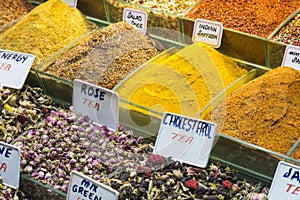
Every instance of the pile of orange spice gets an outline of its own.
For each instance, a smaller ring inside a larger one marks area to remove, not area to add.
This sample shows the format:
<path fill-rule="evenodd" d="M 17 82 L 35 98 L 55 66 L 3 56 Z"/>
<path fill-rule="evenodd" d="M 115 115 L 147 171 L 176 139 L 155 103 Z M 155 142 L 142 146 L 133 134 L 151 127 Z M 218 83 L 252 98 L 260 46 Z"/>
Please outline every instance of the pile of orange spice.
<path fill-rule="evenodd" d="M 238 90 L 227 97 L 226 100 L 216 107 L 205 119 L 215 121 L 218 125 L 218 131 L 222 133 L 282 154 L 286 154 L 296 142 L 300 136 L 300 72 L 292 68 L 281 66 L 270 71 L 248 83 L 239 88 Z"/>

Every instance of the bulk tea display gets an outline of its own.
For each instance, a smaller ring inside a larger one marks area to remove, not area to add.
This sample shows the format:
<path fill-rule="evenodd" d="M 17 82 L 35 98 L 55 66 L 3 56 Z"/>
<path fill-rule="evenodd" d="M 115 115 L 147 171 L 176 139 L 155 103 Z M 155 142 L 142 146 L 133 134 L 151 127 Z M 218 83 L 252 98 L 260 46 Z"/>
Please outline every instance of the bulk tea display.
<path fill-rule="evenodd" d="M 279 31 L 279 33 L 272 38 L 273 40 L 297 46 L 300 46 L 300 14 L 297 14 L 290 22 Z"/>
<path fill-rule="evenodd" d="M 80 36 L 86 34 L 97 26 L 87 21 L 87 20 L 78 9 L 74 9 L 72 8 L 61 0 L 50 0 L 41 4 L 35 8 L 14 25 L 0 35 L 0 48 L 8 50 L 27 53 L 35 55 L 33 67 L 36 68 L 42 61 L 67 44 Z"/>
<path fill-rule="evenodd" d="M 231 1 L 216 0 L 212 1 L 208 0 L 202 0 L 185 16 L 192 19 L 201 18 L 214 21 L 221 22 L 224 26 L 224 27 L 251 34 L 266 38 L 278 27 L 281 22 L 282 22 L 290 15 L 299 8 L 299 0 L 291 1 L 265 0 L 247 0 L 237 1 L 229 0 Z"/>
<path fill-rule="evenodd" d="M 282 66 L 272 70 L 244 85 L 235 92 L 226 98 L 226 101 L 214 108 L 212 112 L 206 119 L 218 123 L 218 131 L 222 133 L 251 143 L 285 155 L 300 137 L 300 89 L 300 72 L 292 68 Z"/>
<path fill-rule="evenodd" d="M 76 78 L 85 81 L 95 84 L 108 89 L 111 89 L 137 67 L 143 64 L 147 61 L 161 52 L 164 47 L 159 43 L 151 39 L 147 36 L 142 34 L 129 24 L 125 22 L 118 22 L 99 30 L 95 31 L 78 45 L 68 52 L 65 53 L 46 69 L 42 66 L 41 70 L 44 70 L 48 73 L 58 77 L 72 81 Z"/>
<path fill-rule="evenodd" d="M 181 114 L 188 116 L 193 117 L 217 94 L 223 90 L 224 88 L 247 72 L 247 70 L 242 68 L 232 59 L 223 55 L 216 50 L 200 43 L 195 43 L 184 48 L 164 59 L 154 60 L 144 66 L 118 86 L 115 89 L 121 98 L 145 107 L 152 109 L 161 113 L 165 111 Z"/>

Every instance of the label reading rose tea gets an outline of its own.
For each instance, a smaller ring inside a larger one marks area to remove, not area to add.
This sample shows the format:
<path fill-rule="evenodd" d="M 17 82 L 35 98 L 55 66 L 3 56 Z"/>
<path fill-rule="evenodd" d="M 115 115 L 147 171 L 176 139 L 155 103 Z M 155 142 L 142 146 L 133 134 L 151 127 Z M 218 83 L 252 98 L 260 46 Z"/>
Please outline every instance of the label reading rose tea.
<path fill-rule="evenodd" d="M 83 115 L 88 115 L 94 122 L 98 124 L 105 125 L 109 128 L 113 130 L 117 130 L 119 118 L 118 109 L 118 94 L 112 91 L 90 83 L 75 79 L 73 83 L 73 101 L 74 111 Z"/>
<path fill-rule="evenodd" d="M 20 170 L 20 150 L 16 147 L 12 145 L 0 141 L 0 176 L 2 179 L 4 184 L 15 189 L 19 188 Z"/>
<path fill-rule="evenodd" d="M 29 72 L 35 57 L 34 55 L 23 53 L 10 51 L 6 50 L 1 50 L 0 48 L 0 85 L 4 87 L 4 86 L 12 88 L 18 89 L 22 88 L 25 81 Z"/>
<path fill-rule="evenodd" d="M 67 200 L 117 200 L 118 198 L 118 192 L 110 187 L 98 182 L 95 180 L 76 171 L 72 171 L 67 196 Z"/>
<path fill-rule="evenodd" d="M 298 166 L 282 161 L 281 160 L 278 164 L 270 189 L 269 196 L 268 196 L 270 200 L 280 200 L 284 199 L 293 200 L 299 200 L 300 192 L 300 166 Z"/>
<path fill-rule="evenodd" d="M 299 71 L 300 71 L 300 47 L 291 45 L 288 45 L 285 50 L 284 58 L 283 59 L 281 66 L 286 66 L 291 67 Z"/>
<path fill-rule="evenodd" d="M 147 32 L 147 13 L 143 11 L 136 10 L 128 8 L 125 8 L 123 11 L 123 20 L 132 25 L 143 34 L 146 34 Z"/>
<path fill-rule="evenodd" d="M 212 46 L 216 48 L 220 47 L 222 38 L 223 30 L 223 24 L 219 22 L 209 21 L 211 20 L 200 19 L 196 19 L 194 23 L 193 35 L 192 38 L 193 42 L 202 42 L 208 45 Z"/>
<path fill-rule="evenodd" d="M 63 0 L 64 2 L 73 8 L 76 8 L 77 6 L 77 0 Z"/>
<path fill-rule="evenodd" d="M 165 112 L 163 116 L 157 138 L 154 149 L 154 153 L 162 155 L 166 157 L 171 157 L 176 160 L 189 164 L 200 167 L 206 167 L 214 141 L 216 129 L 216 124 L 206 121 L 200 120 L 195 118 L 191 118 L 169 112 Z"/>

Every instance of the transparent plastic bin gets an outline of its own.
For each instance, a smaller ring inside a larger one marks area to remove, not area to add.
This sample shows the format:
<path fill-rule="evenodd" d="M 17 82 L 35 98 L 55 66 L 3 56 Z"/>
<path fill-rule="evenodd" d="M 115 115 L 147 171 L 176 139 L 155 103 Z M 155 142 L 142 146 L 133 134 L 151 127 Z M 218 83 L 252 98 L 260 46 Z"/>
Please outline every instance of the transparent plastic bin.
<path fill-rule="evenodd" d="M 267 44 L 267 39 L 241 32 L 231 29 L 224 28 L 222 38 L 221 45 L 218 49 L 219 51 L 228 56 L 248 62 L 260 65 L 267 66 L 266 58 L 267 56 L 266 46 Z M 184 39 L 184 44 L 192 44 L 192 39 L 194 24 L 195 20 L 190 19 L 185 17 L 182 18 L 182 23 Z"/>

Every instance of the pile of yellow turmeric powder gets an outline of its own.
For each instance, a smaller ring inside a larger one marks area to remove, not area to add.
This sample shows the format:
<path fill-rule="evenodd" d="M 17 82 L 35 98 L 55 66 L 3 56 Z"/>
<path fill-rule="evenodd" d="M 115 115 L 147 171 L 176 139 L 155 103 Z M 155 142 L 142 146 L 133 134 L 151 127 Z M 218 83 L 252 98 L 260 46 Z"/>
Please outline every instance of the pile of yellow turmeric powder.
<path fill-rule="evenodd" d="M 121 84 L 113 89 L 118 93 L 120 98 L 127 100 L 131 102 L 158 112 L 172 112 L 188 116 L 193 117 L 217 94 L 223 90 L 227 86 L 246 73 L 248 71 L 241 67 L 232 59 L 220 53 L 216 50 L 201 43 L 194 43 L 178 51 L 165 59 L 158 59 L 148 63 Z"/>
<path fill-rule="evenodd" d="M 35 55 L 35 59 L 33 67 L 37 67 L 42 61 L 75 39 L 87 33 L 98 26 L 88 21 L 82 13 L 77 8 L 72 8 L 61 0 L 50 0 L 39 5 L 32 10 L 17 23 L 8 29 L 0 35 L 0 48 L 2 49 L 28 53 Z"/>

